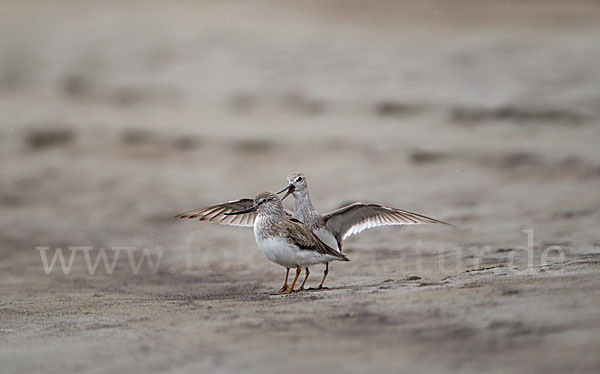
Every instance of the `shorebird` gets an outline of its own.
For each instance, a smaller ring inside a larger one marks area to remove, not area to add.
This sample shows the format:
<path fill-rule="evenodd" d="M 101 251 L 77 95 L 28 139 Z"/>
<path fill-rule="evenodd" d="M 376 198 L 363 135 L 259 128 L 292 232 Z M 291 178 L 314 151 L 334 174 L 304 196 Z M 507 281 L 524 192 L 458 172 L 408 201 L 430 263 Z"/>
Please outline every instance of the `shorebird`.
<path fill-rule="evenodd" d="M 302 173 L 293 173 L 288 176 L 288 185 L 277 194 L 287 191 L 282 200 L 291 194 L 294 198 L 294 208 L 292 217 L 306 224 L 325 244 L 342 252 L 342 241 L 348 237 L 359 233 L 369 228 L 386 225 L 403 225 L 437 223 L 454 226 L 445 222 L 419 214 L 395 208 L 384 206 L 380 204 L 356 202 L 345 206 L 324 215 L 319 214 L 313 206 L 309 194 L 306 178 Z"/>
<path fill-rule="evenodd" d="M 324 244 L 342 253 L 342 241 L 352 235 L 357 234 L 368 228 L 384 225 L 418 224 L 429 223 L 439 223 L 454 226 L 444 222 L 418 214 L 377 204 L 359 203 L 354 203 L 324 215 L 320 215 L 314 208 L 310 199 L 305 176 L 300 173 L 295 173 L 288 176 L 288 186 L 277 193 L 287 192 L 282 200 L 292 193 L 294 197 L 294 211 L 290 212 L 284 209 L 285 215 L 307 225 Z M 254 204 L 254 199 L 244 198 L 197 209 L 180 214 L 176 218 L 197 218 L 201 221 L 205 221 L 236 226 L 253 227 L 258 215 L 257 210 L 249 210 Z M 317 288 L 322 289 L 328 273 L 328 265 L 326 261 L 323 278 Z M 310 271 L 307 266 L 305 277 L 301 288 L 302 290 Z M 245 214 L 232 215 L 228 213 L 246 211 Z M 286 285 L 289 271 L 286 275 Z"/>
<path fill-rule="evenodd" d="M 221 203 L 198 209 L 182 213 L 176 216 L 176 218 L 185 218 L 192 219 L 197 218 L 201 221 L 205 221 L 210 222 L 228 225 L 246 227 L 255 227 L 258 215 L 258 210 L 251 209 L 255 204 L 255 199 L 243 198 L 237 200 Z M 310 273 L 308 267 L 305 267 L 306 275 L 299 290 L 303 290 L 307 279 Z M 288 219 L 292 219 L 292 212 L 289 211 L 281 204 L 283 208 L 283 213 Z M 285 292 L 289 273 L 289 268 L 287 268 L 284 286 L 280 291 Z M 322 289 L 327 274 L 326 270 L 318 288 Z M 295 218 L 294 221 L 299 222 Z M 329 267 L 326 264 L 326 269 Z"/>
<path fill-rule="evenodd" d="M 349 261 L 347 257 L 324 243 L 304 224 L 286 214 L 283 204 L 279 197 L 271 192 L 264 192 L 254 197 L 252 206 L 240 210 L 224 212 L 223 215 L 228 217 L 244 215 L 246 213 L 257 213 L 253 224 L 256 243 L 267 259 L 286 268 L 286 277 L 280 292 L 285 293 L 295 292 L 294 288 L 303 266 L 306 270 L 306 276 L 299 290 L 303 290 L 309 274 L 308 267 L 315 264 L 326 263 L 337 260 L 344 261 Z M 296 268 L 296 275 L 290 287 L 287 285 L 290 268 Z M 249 216 L 241 219 L 246 222 Z"/>
<path fill-rule="evenodd" d="M 302 173 L 293 173 L 288 176 L 288 185 L 277 194 L 287 191 L 282 200 L 291 194 L 294 198 L 294 208 L 292 217 L 304 223 L 314 232 L 321 241 L 342 253 L 342 241 L 352 235 L 357 234 L 369 228 L 386 225 L 396 225 L 438 223 L 454 226 L 445 222 L 422 215 L 373 203 L 356 202 L 321 216 L 314 208 L 310 199 L 306 178 Z M 328 263 L 326 263 L 323 279 L 318 288 L 323 288 L 323 283 L 328 273 Z"/>

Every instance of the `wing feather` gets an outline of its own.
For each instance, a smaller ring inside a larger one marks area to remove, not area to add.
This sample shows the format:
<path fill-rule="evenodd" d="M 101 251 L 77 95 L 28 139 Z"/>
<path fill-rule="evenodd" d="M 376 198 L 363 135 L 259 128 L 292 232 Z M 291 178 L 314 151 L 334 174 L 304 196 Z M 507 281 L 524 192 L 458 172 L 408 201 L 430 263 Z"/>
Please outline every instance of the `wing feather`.
<path fill-rule="evenodd" d="M 292 219 L 281 222 L 281 226 L 285 231 L 285 235 L 289 241 L 303 250 L 310 250 L 322 254 L 334 257 L 341 261 L 350 261 L 347 257 L 335 249 L 330 247 L 319 239 L 314 232 L 298 220 L 292 218 Z"/>
<path fill-rule="evenodd" d="M 176 216 L 176 218 L 188 218 L 190 219 L 197 218 L 201 221 L 205 221 L 234 226 L 253 227 L 257 215 L 257 211 L 239 215 L 227 216 L 223 214 L 226 213 L 233 212 L 249 208 L 253 205 L 253 199 L 244 198 L 214 205 L 182 213 Z"/>
<path fill-rule="evenodd" d="M 352 235 L 357 234 L 369 228 L 385 225 L 395 225 L 418 224 L 437 223 L 454 226 L 445 222 L 419 214 L 406 211 L 377 204 L 357 202 L 338 209 L 323 216 L 327 227 L 333 232 L 336 237 L 343 240 Z"/>

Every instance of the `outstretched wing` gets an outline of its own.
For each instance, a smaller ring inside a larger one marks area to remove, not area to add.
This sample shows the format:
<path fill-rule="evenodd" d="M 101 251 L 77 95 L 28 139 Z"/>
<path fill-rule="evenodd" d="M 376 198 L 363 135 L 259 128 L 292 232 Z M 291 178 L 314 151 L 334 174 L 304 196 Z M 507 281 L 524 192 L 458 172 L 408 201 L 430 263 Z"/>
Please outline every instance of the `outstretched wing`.
<path fill-rule="evenodd" d="M 256 218 L 258 213 L 256 211 L 237 215 L 225 215 L 225 213 L 234 212 L 249 208 L 253 206 L 253 199 L 247 198 L 242 198 L 244 199 L 235 200 L 206 207 L 179 214 L 174 218 L 188 218 L 190 219 L 199 218 L 199 221 L 205 221 L 228 225 L 246 227 L 253 227 Z M 285 212 L 291 218 L 292 213 L 286 209 Z"/>
<path fill-rule="evenodd" d="M 398 209 L 383 206 L 379 204 L 365 203 L 357 202 L 338 209 L 323 216 L 327 226 L 333 232 L 336 237 L 343 240 L 352 235 L 357 234 L 369 228 L 386 225 L 404 225 L 415 224 L 438 223 L 454 226 L 453 225 L 422 215 Z"/>
<path fill-rule="evenodd" d="M 192 219 L 197 218 L 201 221 L 205 221 L 234 226 L 253 227 L 258 212 L 250 212 L 245 214 L 233 215 L 223 215 L 226 213 L 234 212 L 249 208 L 253 206 L 253 199 L 244 198 L 241 199 L 218 204 L 207 207 L 194 210 L 179 214 L 175 218 L 187 218 Z"/>

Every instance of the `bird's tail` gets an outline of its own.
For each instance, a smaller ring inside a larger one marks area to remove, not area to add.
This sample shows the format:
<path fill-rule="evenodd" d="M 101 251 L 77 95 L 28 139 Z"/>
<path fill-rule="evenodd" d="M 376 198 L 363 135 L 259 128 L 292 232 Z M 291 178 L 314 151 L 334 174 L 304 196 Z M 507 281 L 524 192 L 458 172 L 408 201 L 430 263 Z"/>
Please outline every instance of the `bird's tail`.
<path fill-rule="evenodd" d="M 343 254 L 338 252 L 338 257 L 340 261 L 350 261 L 348 257 L 347 257 Z"/>

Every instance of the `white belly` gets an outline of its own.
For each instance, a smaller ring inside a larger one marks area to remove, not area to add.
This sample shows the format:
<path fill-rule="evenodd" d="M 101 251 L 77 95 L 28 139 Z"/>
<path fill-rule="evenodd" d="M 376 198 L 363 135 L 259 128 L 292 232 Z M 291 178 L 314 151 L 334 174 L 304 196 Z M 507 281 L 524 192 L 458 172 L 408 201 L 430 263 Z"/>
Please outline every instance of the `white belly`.
<path fill-rule="evenodd" d="M 294 268 L 298 265 L 294 247 L 281 240 L 273 239 L 262 239 L 256 236 L 256 243 L 268 260 L 285 267 Z"/>
<path fill-rule="evenodd" d="M 313 231 L 320 240 L 327 245 L 332 248 L 338 251 L 339 252 L 338 244 L 337 241 L 334 236 L 326 227 L 322 227 L 322 228 Z"/>
<path fill-rule="evenodd" d="M 337 260 L 335 257 L 328 255 L 321 254 L 315 251 L 309 250 L 304 250 L 288 243 L 283 238 L 261 238 L 256 235 L 256 240 L 257 244 L 267 259 L 282 266 L 290 268 L 294 268 L 298 266 L 305 267 L 311 266 L 316 264 L 325 263 Z"/>

